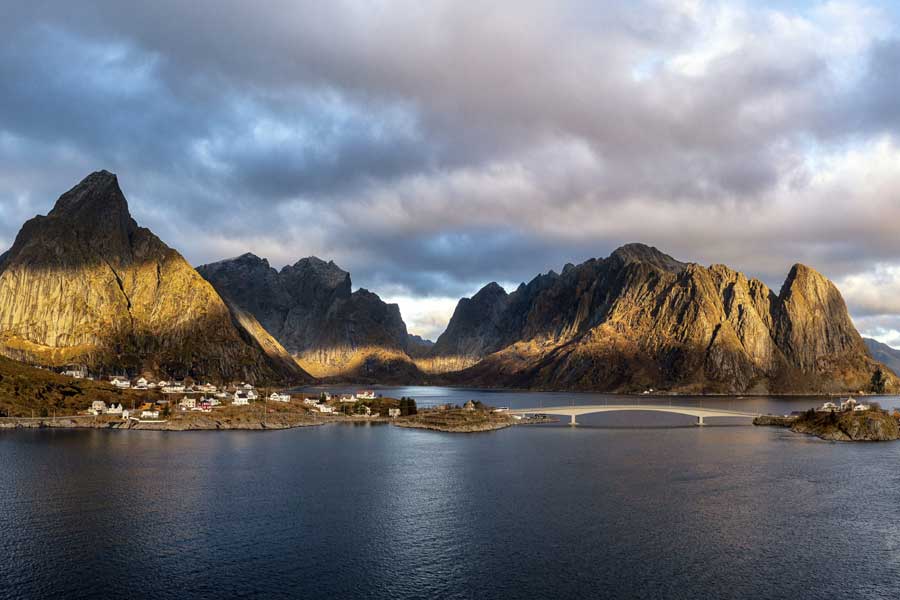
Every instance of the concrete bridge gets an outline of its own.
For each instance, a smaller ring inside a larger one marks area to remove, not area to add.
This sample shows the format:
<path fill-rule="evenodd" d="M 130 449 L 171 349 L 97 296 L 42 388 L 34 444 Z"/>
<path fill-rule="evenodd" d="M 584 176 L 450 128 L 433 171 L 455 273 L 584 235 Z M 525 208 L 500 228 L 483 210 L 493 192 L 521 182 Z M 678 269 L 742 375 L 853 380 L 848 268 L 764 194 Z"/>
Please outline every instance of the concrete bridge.
<path fill-rule="evenodd" d="M 726 417 L 731 418 L 745 418 L 752 419 L 758 416 L 758 413 L 712 408 L 705 408 L 701 406 L 688 406 L 649 404 L 611 404 L 609 405 L 578 405 L 532 408 L 524 408 L 510 409 L 508 413 L 514 415 L 541 414 L 567 416 L 571 417 L 570 425 L 577 425 L 576 417 L 581 415 L 597 413 L 630 411 L 671 413 L 697 417 L 696 425 L 703 426 L 706 418 Z"/>

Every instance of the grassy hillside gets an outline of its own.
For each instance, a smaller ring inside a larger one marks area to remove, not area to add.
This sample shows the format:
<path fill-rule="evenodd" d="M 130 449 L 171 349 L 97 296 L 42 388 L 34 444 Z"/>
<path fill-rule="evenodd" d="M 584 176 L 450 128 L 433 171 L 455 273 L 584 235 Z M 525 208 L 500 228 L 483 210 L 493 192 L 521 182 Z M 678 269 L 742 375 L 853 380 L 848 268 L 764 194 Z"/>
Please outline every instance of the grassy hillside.
<path fill-rule="evenodd" d="M 130 390 L 119 390 L 106 383 L 74 379 L 45 370 L 34 368 L 0 356 L 0 416 L 30 416 L 69 415 L 88 408 L 93 400 L 102 400 L 108 403 L 121 403 L 127 407 L 147 397 L 147 393 Z"/>

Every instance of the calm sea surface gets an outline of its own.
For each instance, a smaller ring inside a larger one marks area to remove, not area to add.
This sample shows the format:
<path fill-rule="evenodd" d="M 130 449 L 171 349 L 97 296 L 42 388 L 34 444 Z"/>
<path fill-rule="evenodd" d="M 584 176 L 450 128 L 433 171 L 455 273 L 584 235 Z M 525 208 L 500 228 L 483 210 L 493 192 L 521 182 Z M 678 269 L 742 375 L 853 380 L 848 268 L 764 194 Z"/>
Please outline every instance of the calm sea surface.
<path fill-rule="evenodd" d="M 0 431 L 0 598 L 585 598 L 900 598 L 900 444 L 832 444 L 779 429 L 728 425 L 697 428 L 689 417 L 643 413 L 620 413 L 581 417 L 578 429 L 559 425 L 520 427 L 482 434 L 445 434 L 379 425 L 339 425 L 270 432 Z M 531 406 L 628 400 L 594 395 L 483 392 L 429 388 L 381 388 L 384 395 L 413 395 L 422 405 L 480 399 L 492 405 Z M 751 411 L 782 413 L 815 405 L 816 399 L 703 399 L 703 403 Z M 884 398 L 883 406 L 900 405 L 900 398 Z"/>

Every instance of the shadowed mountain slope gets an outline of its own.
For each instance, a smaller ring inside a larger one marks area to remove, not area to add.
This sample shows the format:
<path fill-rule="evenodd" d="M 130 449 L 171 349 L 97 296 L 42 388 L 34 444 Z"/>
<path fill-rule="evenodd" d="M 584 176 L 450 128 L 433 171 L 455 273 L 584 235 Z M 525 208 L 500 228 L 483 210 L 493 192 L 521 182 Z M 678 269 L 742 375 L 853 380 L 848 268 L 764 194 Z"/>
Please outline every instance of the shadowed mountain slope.
<path fill-rule="evenodd" d="M 383 302 L 376 294 L 362 288 L 353 293 L 350 275 L 333 263 L 314 257 L 304 258 L 277 271 L 266 260 L 249 253 L 238 257 L 200 266 L 198 270 L 229 302 L 253 315 L 296 359 L 309 372 L 320 377 L 352 378 L 357 380 L 386 382 L 418 380 L 421 376 L 406 351 L 420 354 L 428 351 L 428 343 L 409 336 L 397 305 Z"/>

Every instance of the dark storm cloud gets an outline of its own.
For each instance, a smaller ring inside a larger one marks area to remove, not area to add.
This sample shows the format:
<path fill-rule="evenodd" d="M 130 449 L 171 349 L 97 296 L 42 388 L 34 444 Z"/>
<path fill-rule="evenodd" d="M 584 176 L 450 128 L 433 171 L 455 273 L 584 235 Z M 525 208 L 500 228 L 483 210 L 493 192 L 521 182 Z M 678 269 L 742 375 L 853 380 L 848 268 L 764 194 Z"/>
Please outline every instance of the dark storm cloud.
<path fill-rule="evenodd" d="M 103 167 L 117 172 L 138 219 L 198 264 L 251 250 L 281 265 L 311 253 L 334 259 L 353 272 L 355 283 L 408 295 L 457 296 L 493 279 L 510 282 L 608 251 L 631 239 L 653 243 L 683 259 L 733 264 L 777 286 L 793 261 L 807 261 L 856 290 L 855 310 L 870 315 L 872 303 L 849 278 L 873 273 L 874 265 L 899 263 L 900 247 L 893 232 L 900 190 L 896 74 L 900 53 L 893 15 L 863 3 L 811 3 L 794 9 L 685 0 L 610 2 L 378 2 L 216 1 L 133 3 L 97 1 L 21 3 L 5 8 L 0 28 L 0 186 L 0 241 L 9 244 L 22 219 L 50 208 L 53 199 L 88 172 Z"/>

